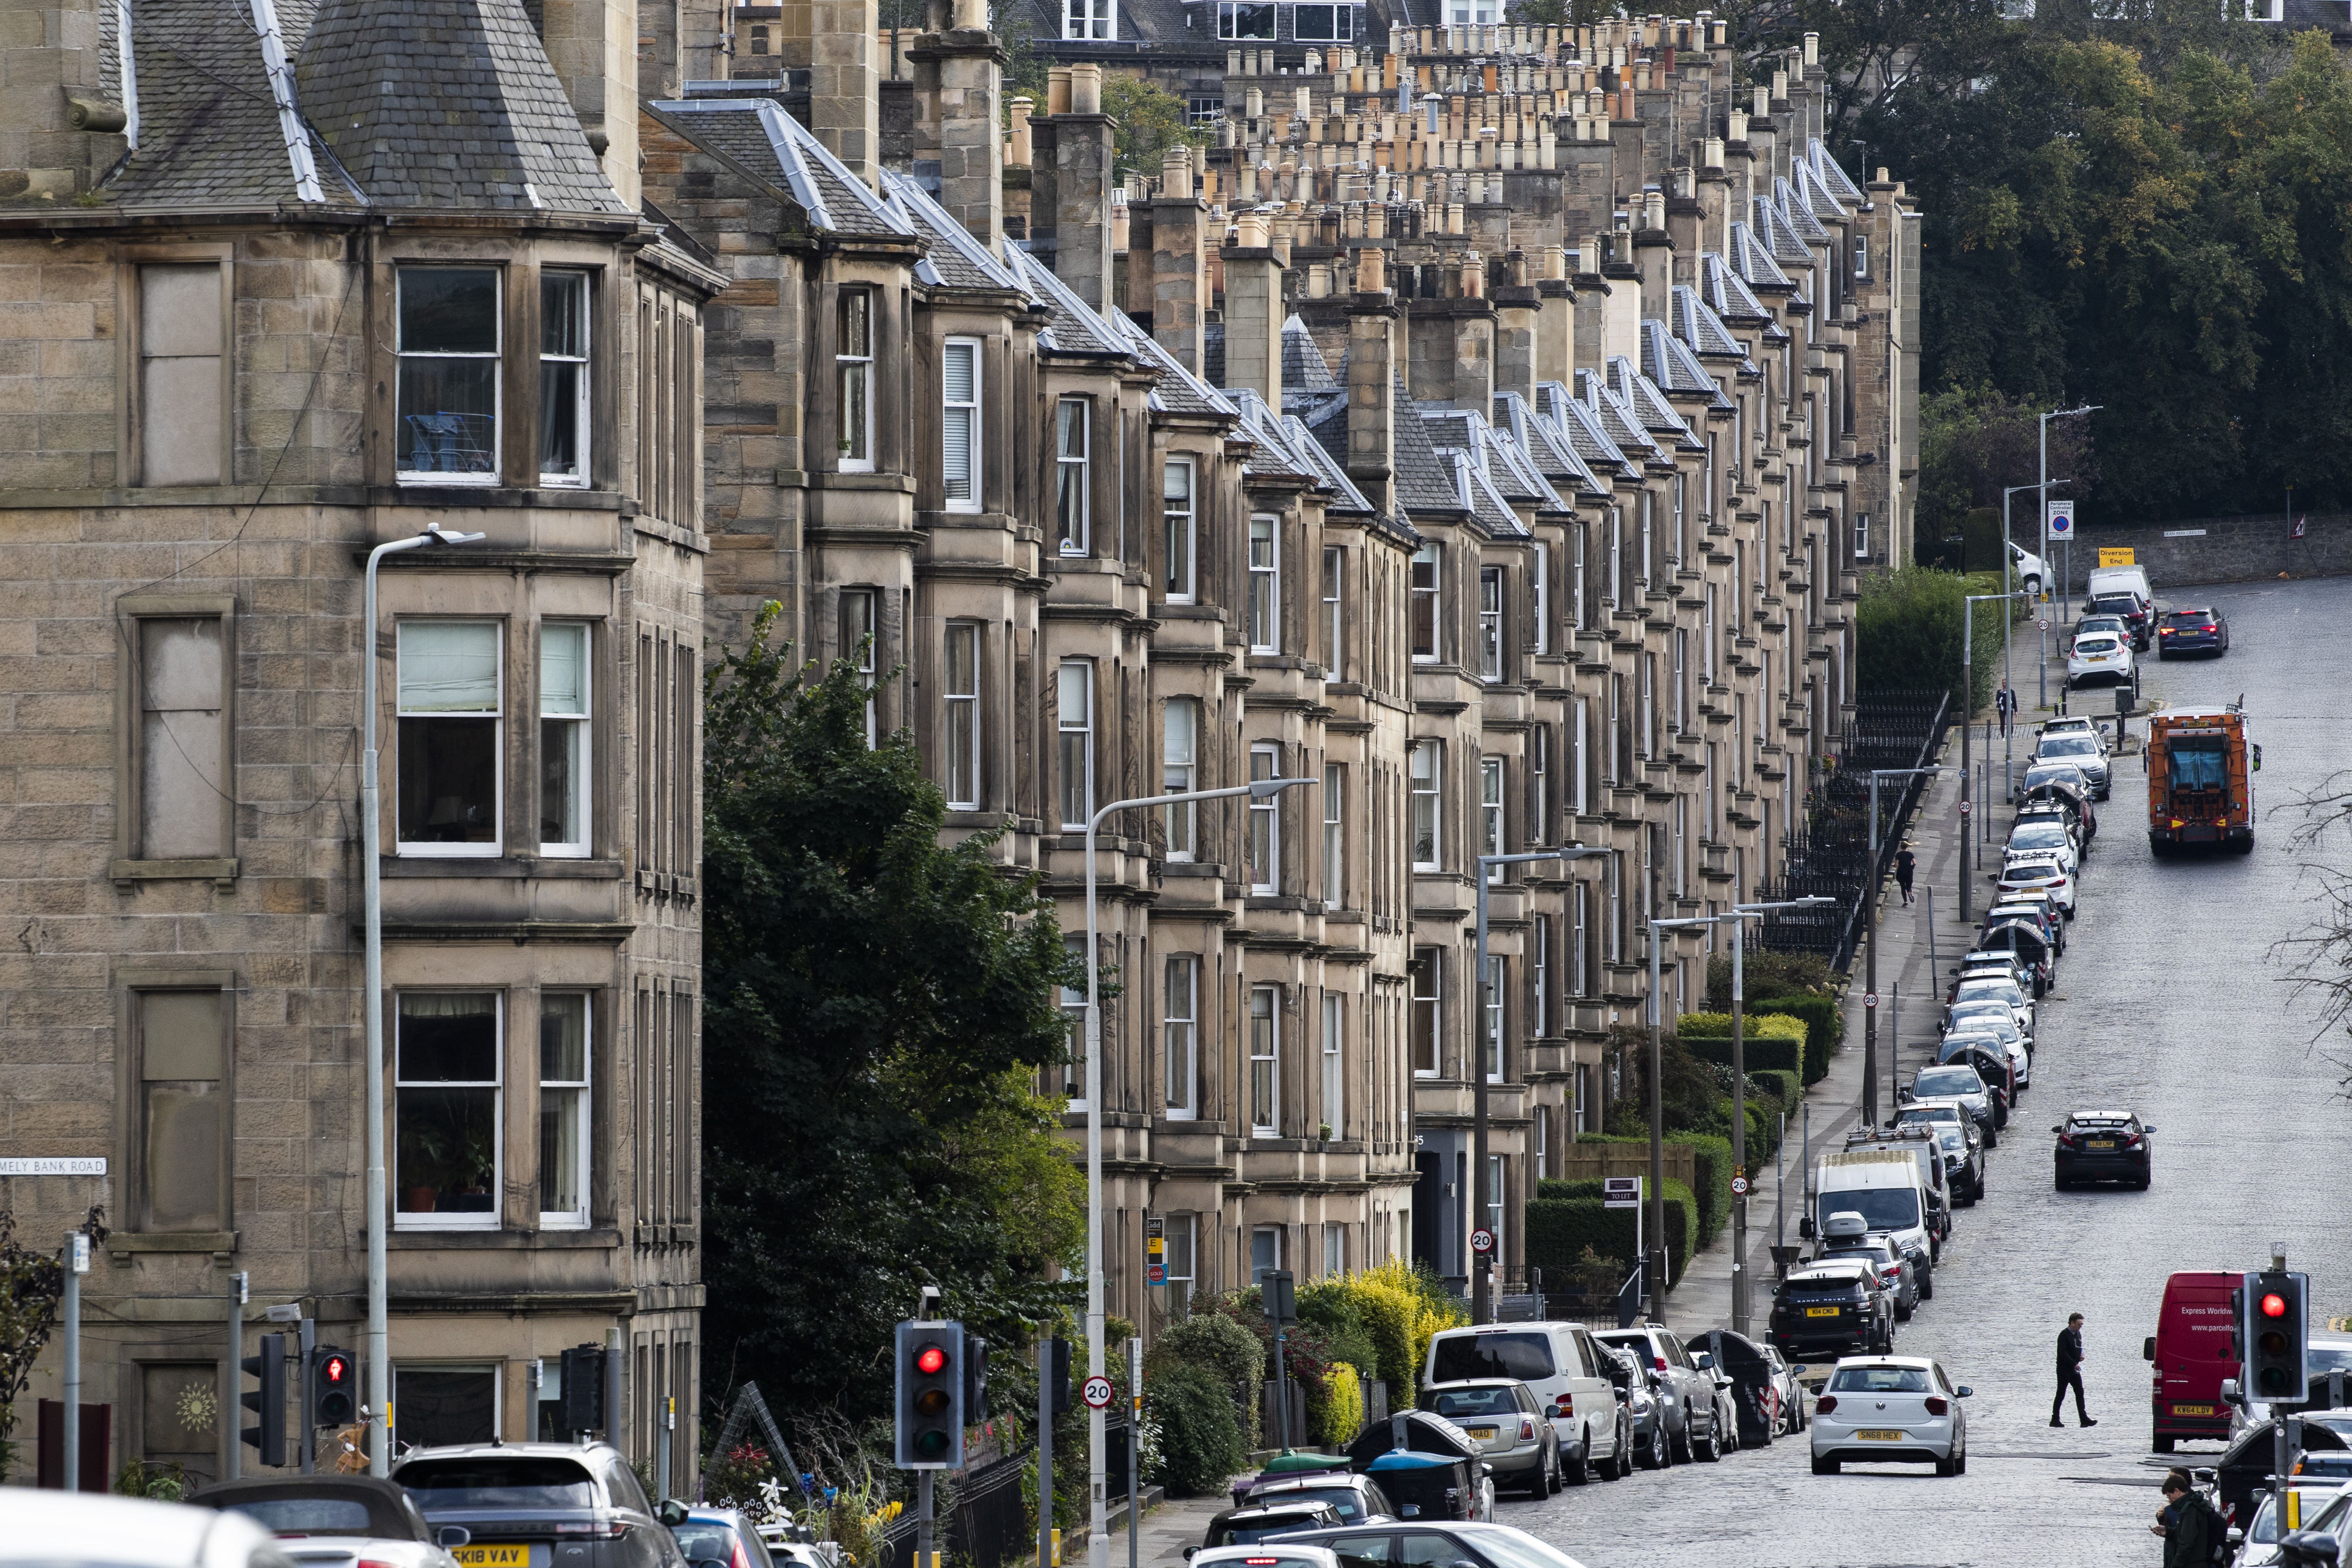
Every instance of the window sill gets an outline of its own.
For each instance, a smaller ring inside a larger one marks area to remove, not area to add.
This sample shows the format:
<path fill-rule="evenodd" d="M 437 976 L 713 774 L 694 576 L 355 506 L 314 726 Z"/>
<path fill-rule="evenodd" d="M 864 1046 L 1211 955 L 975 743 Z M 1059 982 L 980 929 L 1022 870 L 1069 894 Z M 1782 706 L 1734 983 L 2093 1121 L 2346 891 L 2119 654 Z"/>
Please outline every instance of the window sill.
<path fill-rule="evenodd" d="M 458 1229 L 396 1228 L 385 1239 L 388 1250 L 519 1249 L 522 1248 L 593 1249 L 618 1248 L 622 1239 L 618 1227 L 530 1230 L 489 1228 Z"/>
<path fill-rule="evenodd" d="M 105 1243 L 108 1251 L 118 1259 L 135 1254 L 234 1253 L 237 1249 L 240 1234 L 236 1231 L 208 1232 L 152 1232 L 142 1233 L 118 1231 L 108 1234 Z"/>
<path fill-rule="evenodd" d="M 164 859 L 152 860 L 117 859 L 110 862 L 109 877 L 120 885 L 144 881 L 212 880 L 225 887 L 233 883 L 239 874 L 239 860 L 234 857 L 215 859 Z"/>
<path fill-rule="evenodd" d="M 621 880 L 625 870 L 620 861 L 525 856 L 405 856 L 380 855 L 380 875 L 388 880 L 459 876 L 515 879 L 536 877 L 552 880 Z"/>

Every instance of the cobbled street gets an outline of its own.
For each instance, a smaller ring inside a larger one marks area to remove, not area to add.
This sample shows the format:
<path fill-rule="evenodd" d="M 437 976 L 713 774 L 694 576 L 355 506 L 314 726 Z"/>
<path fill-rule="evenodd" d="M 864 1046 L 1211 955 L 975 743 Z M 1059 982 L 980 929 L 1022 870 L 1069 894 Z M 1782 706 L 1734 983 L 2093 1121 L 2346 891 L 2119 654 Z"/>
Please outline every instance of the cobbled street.
<path fill-rule="evenodd" d="M 2032 1086 L 1992 1159 L 1987 1200 L 1962 1210 L 1937 1272 L 1937 1294 L 1900 1333 L 1899 1352 L 1937 1356 L 1972 1390 L 1969 1474 L 1941 1480 L 1923 1467 L 1852 1467 L 1835 1479 L 1811 1476 L 1802 1434 L 1723 1460 L 1564 1491 L 1549 1502 L 1505 1501 L 1496 1517 L 1536 1531 L 1587 1563 L 1759 1568 L 1828 1564 L 2000 1568 L 2158 1563 L 2162 1544 L 2147 1531 L 2167 1464 L 2210 1462 L 2219 1444 L 2184 1444 L 2176 1460 L 2150 1451 L 2148 1370 L 2139 1353 L 2170 1271 L 2256 1267 L 2263 1241 L 2283 1241 L 2291 1265 L 2312 1274 L 2315 1317 L 2352 1311 L 2352 1204 L 2345 1203 L 2341 1139 L 2352 1114 L 2330 1060 L 2346 1042 L 2314 1041 L 2316 1006 L 2294 998 L 2273 946 L 2318 915 L 2317 889 L 2291 835 L 2305 819 L 2295 803 L 2352 761 L 2352 690 L 2334 673 L 2352 668 L 2352 583 L 2336 580 L 2164 593 L 2170 605 L 2214 604 L 2232 623 L 2226 658 L 2146 664 L 2145 699 L 2179 706 L 2221 705 L 2244 694 L 2252 738 L 2264 748 L 2253 853 L 2156 861 L 2145 838 L 2145 777 L 2137 755 L 2120 756 L 2084 878 L 2083 908 L 2042 1020 Z M 2151 1189 L 2053 1190 L 2048 1125 L 2074 1107 L 2127 1106 L 2158 1127 Z M 2084 1311 L 2094 1429 L 2048 1427 L 2055 1334 L 2071 1311 Z M 1902 1080 L 1922 1061 L 1934 1024 L 1926 1007 L 1906 1018 Z M 2034 694 L 2031 632 L 2021 626 L 2016 669 L 2028 703 Z M 2107 694 L 2076 693 L 2074 712 L 2113 712 Z M 2339 864 L 2352 856 L 2340 837 L 2316 852 Z M 1921 915 L 1892 906 L 1889 923 Z"/>

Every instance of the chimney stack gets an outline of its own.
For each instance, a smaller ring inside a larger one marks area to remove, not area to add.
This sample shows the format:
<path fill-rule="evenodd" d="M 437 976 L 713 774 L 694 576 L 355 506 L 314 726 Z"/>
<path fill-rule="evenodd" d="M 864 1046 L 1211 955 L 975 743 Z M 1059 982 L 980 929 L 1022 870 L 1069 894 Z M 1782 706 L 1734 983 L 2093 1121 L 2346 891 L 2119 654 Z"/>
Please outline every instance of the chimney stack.
<path fill-rule="evenodd" d="M 1380 514 L 1394 512 L 1394 327 L 1398 312 L 1393 295 L 1382 285 L 1382 252 L 1369 247 L 1360 254 L 1357 288 L 1349 307 L 1349 336 L 1347 354 L 1348 428 L 1346 472 Z"/>
<path fill-rule="evenodd" d="M 934 137 L 940 166 L 940 204 L 990 251 L 1002 252 L 1003 131 L 1000 112 L 1002 48 L 987 26 L 986 0 L 953 0 L 952 27 L 923 36 L 910 50 L 921 128 Z M 834 150 L 871 182 L 873 138 L 878 137 L 878 99 L 872 78 L 869 53 L 863 117 L 868 139 L 865 167 Z M 819 5 L 866 6 L 868 42 L 873 38 L 873 0 L 814 0 Z M 812 110 L 817 133 L 825 137 L 823 120 Z"/>
<path fill-rule="evenodd" d="M 813 28 L 808 51 L 810 74 L 810 129 L 823 145 L 870 187 L 878 187 L 879 147 L 879 91 L 876 58 L 879 26 L 877 0 L 811 0 L 805 12 Z"/>
<path fill-rule="evenodd" d="M 1151 318 L 1154 339 L 1188 371 L 1199 375 L 1202 363 L 1202 309 L 1205 303 L 1204 205 L 1194 193 L 1194 173 L 1191 149 L 1177 147 L 1164 152 L 1160 195 L 1151 203 L 1153 229 Z"/>
<path fill-rule="evenodd" d="M 1236 238 L 1221 251 L 1224 279 L 1225 387 L 1255 391 L 1277 414 L 1282 410 L 1282 268 L 1271 249 L 1267 218 L 1263 213 L 1244 212 L 1236 220 Z"/>
<path fill-rule="evenodd" d="M 1114 166 L 1112 125 L 1100 110 L 1101 67 L 1091 64 L 1055 68 L 1047 101 L 1054 113 L 1028 122 L 1032 147 L 1033 250 L 1046 253 L 1055 276 L 1090 308 L 1105 313 L 1115 305 L 1111 197 Z"/>

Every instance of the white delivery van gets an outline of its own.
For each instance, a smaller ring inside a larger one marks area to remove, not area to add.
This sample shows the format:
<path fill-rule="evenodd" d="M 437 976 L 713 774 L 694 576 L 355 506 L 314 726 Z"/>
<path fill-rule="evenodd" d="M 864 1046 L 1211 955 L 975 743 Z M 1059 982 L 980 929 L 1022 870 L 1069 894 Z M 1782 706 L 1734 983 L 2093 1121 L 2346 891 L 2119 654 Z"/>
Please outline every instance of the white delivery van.
<path fill-rule="evenodd" d="M 1935 1253 L 1929 1225 L 1929 1206 L 1919 1160 L 1908 1149 L 1868 1148 L 1825 1155 L 1817 1166 L 1814 1199 L 1803 1233 L 1817 1236 L 1832 1213 L 1859 1212 L 1871 1230 L 1888 1233 L 1900 1248 L 1927 1265 Z"/>
<path fill-rule="evenodd" d="M 2096 568 L 2088 573 L 2085 600 L 2105 594 L 2130 591 L 2152 606 L 2154 601 L 2153 591 L 2145 568 L 2135 566 Z"/>
<path fill-rule="evenodd" d="M 1632 1454 L 1620 1452 L 1621 1432 L 1615 1390 L 1588 1329 L 1580 1324 L 1553 1322 L 1526 1322 L 1441 1331 L 1432 1337 L 1420 1386 L 1481 1378 L 1507 1377 L 1526 1384 L 1551 1420 L 1558 1437 L 1562 1474 L 1573 1483 L 1581 1479 L 1589 1464 L 1612 1476 L 1630 1470 Z"/>

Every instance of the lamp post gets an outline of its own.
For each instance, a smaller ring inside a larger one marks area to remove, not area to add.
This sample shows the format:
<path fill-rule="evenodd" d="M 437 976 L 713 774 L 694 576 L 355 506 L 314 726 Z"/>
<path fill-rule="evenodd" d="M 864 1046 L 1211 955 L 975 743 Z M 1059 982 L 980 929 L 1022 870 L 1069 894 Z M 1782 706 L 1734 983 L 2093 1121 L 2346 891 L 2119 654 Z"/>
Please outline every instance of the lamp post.
<path fill-rule="evenodd" d="M 1697 916 L 1648 920 L 1650 969 L 1648 997 L 1650 1047 L 1647 1089 L 1650 1133 L 1650 1166 L 1648 1228 L 1649 1256 L 1643 1260 L 1650 1312 L 1654 1319 L 1661 1310 L 1666 1246 L 1663 1189 L 1664 1181 L 1661 1020 L 1662 1006 L 1661 937 L 1664 931 L 1705 926 L 1722 917 Z"/>
<path fill-rule="evenodd" d="M 1965 924 L 1969 917 L 1969 881 L 1972 871 L 1971 857 L 1974 841 L 1971 830 L 1971 780 L 1969 773 L 1973 717 L 1972 665 L 1972 606 L 1978 601 L 2006 601 L 2020 596 L 2016 593 L 2006 593 L 1965 596 L 1960 693 L 1962 700 L 1961 815 L 1963 819 L 1958 876 L 1958 919 Z M 1874 907 L 1875 894 L 1874 862 Z"/>
<path fill-rule="evenodd" d="M 1876 967 L 1877 905 L 1880 894 L 1876 836 L 1879 781 L 1883 777 L 1909 777 L 1953 770 L 1945 764 L 1916 768 L 1873 770 L 1870 776 L 1868 823 L 1868 878 L 1864 892 L 1866 910 L 1866 947 L 1864 1013 L 1865 1053 L 1862 1104 L 1864 1126 L 1875 1126 L 1878 1098 L 1876 1036 Z M 1964 863 L 1967 851 L 1965 818 L 1962 851 Z M 1964 901 L 1967 880 L 1965 865 L 1961 878 Z M 1931 967 L 1931 980 L 1940 986 Z M 1963 766 L 1963 785 L 1967 776 Z"/>
<path fill-rule="evenodd" d="M 2039 501 L 2042 513 L 2042 557 L 2047 570 L 2050 559 L 2049 548 L 2047 494 L 2047 425 L 2051 419 L 2081 415 L 2098 411 L 2105 405 L 2082 405 L 2070 410 L 2047 412 L 2039 416 Z M 2065 574 L 2062 572 L 2060 584 L 2062 620 L 2068 606 L 2067 598 L 2070 589 Z M 2067 549 L 2068 567 L 2071 570 L 2071 537 Z"/>
<path fill-rule="evenodd" d="M 2047 490 L 2048 486 L 2028 485 L 2006 487 L 2002 490 L 2003 563 L 2003 591 L 2008 592 L 2016 586 L 2011 572 L 2013 547 L 2011 533 L 2011 499 L 2017 492 Z M 2011 656 L 2011 622 L 2004 622 L 2003 683 L 2014 693 Z M 2042 640 L 2042 656 L 2038 673 L 2038 706 L 2047 704 L 2046 674 L 2047 636 Z M 2014 737 L 2005 737 L 2004 756 L 2005 784 L 2013 783 L 2013 746 L 2006 743 Z M 2038 557 L 2042 561 L 2042 592 L 2047 594 L 2050 568 L 2046 557 Z M 2037 597 L 2028 590 L 2029 604 Z M 2061 485 L 2072 483 L 2063 479 L 2051 483 Z"/>
<path fill-rule="evenodd" d="M 1481 1033 L 1492 1005 L 1488 975 L 1488 919 L 1490 880 L 1494 870 L 1505 865 L 1559 860 L 1566 861 L 1607 856 L 1611 850 L 1572 846 L 1521 852 L 1477 855 L 1475 894 L 1475 956 Z M 1494 1199 L 1488 1171 L 1489 1120 L 1489 1064 L 1482 1059 L 1472 1069 L 1474 1102 L 1474 1228 L 1482 1223 Z M 1472 1258 L 1474 1325 L 1493 1322 L 1493 1270 L 1496 1258 L 1492 1249 L 1483 1257 Z"/>
<path fill-rule="evenodd" d="M 1799 899 L 1735 906 L 1726 915 L 1714 917 L 1730 925 L 1732 969 L 1731 1009 L 1733 1094 L 1732 1137 L 1735 1175 L 1746 1178 L 1745 1092 L 1743 1019 L 1744 988 L 1744 922 L 1775 911 L 1832 904 L 1836 900 L 1825 895 L 1809 895 Z M 1747 1264 L 1748 1192 L 1736 1189 L 1733 1195 L 1733 1326 L 1736 1333 L 1748 1334 L 1751 1317 Z"/>
<path fill-rule="evenodd" d="M 371 549 L 364 567 L 362 664 L 363 692 L 363 754 L 361 768 L 364 941 L 363 1014 L 367 1231 L 367 1415 L 370 1473 L 387 1477 L 390 1458 L 390 1396 L 386 1231 L 388 1226 L 383 1086 L 384 1057 L 382 1013 L 382 919 L 376 632 L 378 570 L 384 556 L 421 548 L 478 542 L 486 534 L 448 531 L 433 523 L 418 535 L 382 543 Z"/>
<path fill-rule="evenodd" d="M 1087 1316 L 1088 1377 L 1105 1375 L 1102 1218 L 1102 1103 L 1098 944 L 1095 840 L 1104 819 L 1115 812 L 1248 796 L 1253 800 L 1272 799 L 1286 789 L 1319 782 L 1310 778 L 1276 779 L 1217 789 L 1163 794 L 1113 801 L 1093 811 L 1085 831 L 1085 883 L 1087 933 L 1087 999 L 1085 1016 L 1084 1064 L 1087 1096 Z M 1088 1415 L 1091 1519 L 1087 1559 L 1091 1568 L 1108 1568 L 1106 1408 L 1090 1407 Z M 1088 749 L 1087 788 L 1090 799 L 1093 786 L 1092 749 Z"/>

